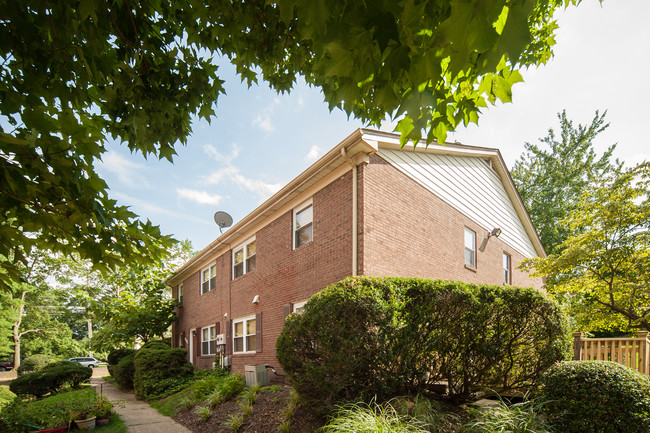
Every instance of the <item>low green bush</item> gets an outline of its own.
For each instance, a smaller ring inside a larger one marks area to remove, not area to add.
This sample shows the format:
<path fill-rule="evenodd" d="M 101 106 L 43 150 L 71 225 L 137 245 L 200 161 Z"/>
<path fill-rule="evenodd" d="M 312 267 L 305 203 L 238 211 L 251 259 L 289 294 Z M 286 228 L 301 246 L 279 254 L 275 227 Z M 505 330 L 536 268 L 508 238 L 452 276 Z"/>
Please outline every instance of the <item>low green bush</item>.
<path fill-rule="evenodd" d="M 194 373 L 194 377 L 195 381 L 192 385 L 193 394 L 196 401 L 203 401 L 207 399 L 209 395 L 213 392 L 222 378 L 228 375 L 223 369 L 216 369 L 214 370 L 200 370 Z"/>
<path fill-rule="evenodd" d="M 243 377 L 239 374 L 230 374 L 230 375 L 219 377 L 213 390 L 208 396 L 208 400 L 212 406 L 215 406 L 225 402 L 239 395 L 245 389 L 245 382 Z"/>
<path fill-rule="evenodd" d="M 134 363 L 135 370 L 133 383 L 135 394 L 148 400 L 161 398 L 174 393 L 183 388 L 192 379 L 193 366 L 186 361 L 187 351 L 181 348 L 170 348 L 163 343 L 153 344 L 149 342 L 135 354 Z"/>
<path fill-rule="evenodd" d="M 113 372 L 112 374 L 115 379 L 116 383 L 121 387 L 127 389 L 133 389 L 133 384 L 135 372 L 135 367 L 134 362 L 135 352 L 125 356 L 112 368 Z"/>
<path fill-rule="evenodd" d="M 16 398 L 16 394 L 11 391 L 10 390 L 8 386 L 4 385 L 0 386 L 0 413 L 2 412 L 2 408 L 7 405 L 11 403 Z"/>
<path fill-rule="evenodd" d="M 37 354 L 26 358 L 22 361 L 20 365 L 17 369 L 18 377 L 25 373 L 35 372 L 41 370 L 47 366 L 51 364 L 55 363 L 59 361 L 59 359 L 53 356 L 49 355 L 45 355 Z"/>
<path fill-rule="evenodd" d="M 566 319 L 556 303 L 536 289 L 469 284 L 409 278 L 377 278 L 356 277 L 343 280 L 314 295 L 306 305 L 303 313 L 288 316 L 281 334 L 277 341 L 277 356 L 292 385 L 309 405 L 326 411 L 339 401 L 368 401 L 375 396 L 383 400 L 399 395 L 426 392 L 438 382 L 448 382 L 449 398 L 465 400 L 486 389 L 510 390 L 532 386 L 546 369 L 566 356 L 569 346 Z"/>
<path fill-rule="evenodd" d="M 604 361 L 571 361 L 555 364 L 541 379 L 541 398 L 548 400 L 547 411 L 552 425 L 559 431 L 566 433 L 643 433 L 650 432 L 650 378 L 616 363 Z"/>
<path fill-rule="evenodd" d="M 93 401 L 97 398 L 95 391 L 91 388 L 85 388 L 80 390 L 68 392 L 49 397 L 38 401 L 24 402 L 17 399 L 3 410 L 0 417 L 9 428 L 11 432 L 19 433 L 32 431 L 34 429 L 24 424 L 27 424 L 49 428 L 60 427 L 69 423 L 72 417 L 71 413 L 75 407 L 86 404 Z"/>
<path fill-rule="evenodd" d="M 21 396 L 28 395 L 32 395 L 39 398 L 49 393 L 53 393 L 60 390 L 65 386 L 77 387 L 92 376 L 92 368 L 84 367 L 78 363 L 66 361 L 58 361 L 38 371 L 30 373 L 26 373 L 12 381 L 10 385 L 10 390 L 17 395 Z"/>

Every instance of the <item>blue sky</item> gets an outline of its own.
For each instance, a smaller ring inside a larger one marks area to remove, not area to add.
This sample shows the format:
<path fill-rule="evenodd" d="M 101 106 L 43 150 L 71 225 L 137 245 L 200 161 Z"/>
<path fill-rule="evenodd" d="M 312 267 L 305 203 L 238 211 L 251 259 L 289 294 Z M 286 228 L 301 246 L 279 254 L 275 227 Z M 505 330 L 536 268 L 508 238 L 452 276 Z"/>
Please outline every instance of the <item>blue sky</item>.
<path fill-rule="evenodd" d="M 187 146 L 178 146 L 174 163 L 144 158 L 137 154 L 131 154 L 125 146 L 112 144 L 96 168 L 111 188 L 111 196 L 178 239 L 190 239 L 197 251 L 219 236 L 219 230 L 213 221 L 213 213 L 220 209 L 229 213 L 238 221 L 362 124 L 338 110 L 330 113 L 319 91 L 299 83 L 290 95 L 278 95 L 263 84 L 248 89 L 235 75 L 233 68 L 224 62 L 220 67 L 221 78 L 226 80 L 227 94 L 219 99 L 216 120 L 196 122 Z M 486 108 L 477 125 L 460 129 L 447 139 L 473 145 L 499 148 L 510 168 L 522 152 L 525 142 L 536 143 L 551 127 L 558 128 L 557 113 L 566 108 L 569 119 L 589 124 L 596 110 L 608 110 L 607 119 L 612 125 L 596 141 L 599 150 L 618 142 L 616 157 L 630 164 L 650 159 L 650 141 L 646 127 L 650 114 L 647 105 L 650 99 L 647 77 L 650 66 L 650 26 L 646 25 L 650 12 L 650 0 L 605 0 L 602 6 L 595 0 L 583 0 L 581 5 L 558 13 L 559 28 L 556 39 L 555 56 L 546 66 L 522 72 L 525 82 L 513 87 L 513 103 Z M 388 123 L 381 129 L 392 130 L 392 125 Z"/>

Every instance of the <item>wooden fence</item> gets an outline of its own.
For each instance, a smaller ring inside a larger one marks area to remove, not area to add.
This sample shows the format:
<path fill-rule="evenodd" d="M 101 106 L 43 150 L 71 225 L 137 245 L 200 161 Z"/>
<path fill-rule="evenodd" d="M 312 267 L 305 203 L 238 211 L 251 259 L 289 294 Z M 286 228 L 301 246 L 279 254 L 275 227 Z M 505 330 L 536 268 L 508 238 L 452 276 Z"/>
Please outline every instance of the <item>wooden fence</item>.
<path fill-rule="evenodd" d="M 650 375 L 650 342 L 648 339 L 649 331 L 637 332 L 637 338 L 585 338 L 583 333 L 574 333 L 574 360 L 602 360 L 615 362 L 631 368 L 643 374 Z"/>

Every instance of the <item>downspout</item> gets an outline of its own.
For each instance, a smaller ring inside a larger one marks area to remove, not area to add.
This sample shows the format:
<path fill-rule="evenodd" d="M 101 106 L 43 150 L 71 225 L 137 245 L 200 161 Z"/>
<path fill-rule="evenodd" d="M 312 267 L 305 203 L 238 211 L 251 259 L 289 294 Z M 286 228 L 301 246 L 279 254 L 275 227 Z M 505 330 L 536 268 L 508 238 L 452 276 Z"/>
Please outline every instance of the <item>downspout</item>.
<path fill-rule="evenodd" d="M 341 155 L 349 162 L 352 167 L 352 276 L 356 276 L 358 268 L 358 187 L 357 183 L 358 173 L 358 168 L 357 166 L 348 155 L 344 147 L 341 147 Z"/>

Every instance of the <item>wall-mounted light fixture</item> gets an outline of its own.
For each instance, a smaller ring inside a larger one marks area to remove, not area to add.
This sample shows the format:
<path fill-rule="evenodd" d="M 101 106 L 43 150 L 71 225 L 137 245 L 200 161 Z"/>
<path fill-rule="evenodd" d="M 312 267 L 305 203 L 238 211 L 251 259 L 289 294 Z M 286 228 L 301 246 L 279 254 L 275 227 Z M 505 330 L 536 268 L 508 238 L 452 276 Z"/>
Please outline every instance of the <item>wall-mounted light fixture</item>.
<path fill-rule="evenodd" d="M 255 295 L 252 301 L 253 304 L 259 304 L 259 295 Z"/>
<path fill-rule="evenodd" d="M 500 228 L 496 227 L 488 234 L 488 239 L 493 236 L 498 238 L 502 232 L 502 231 Z"/>
<path fill-rule="evenodd" d="M 228 313 L 224 313 L 224 318 L 227 318 L 228 317 Z"/>

